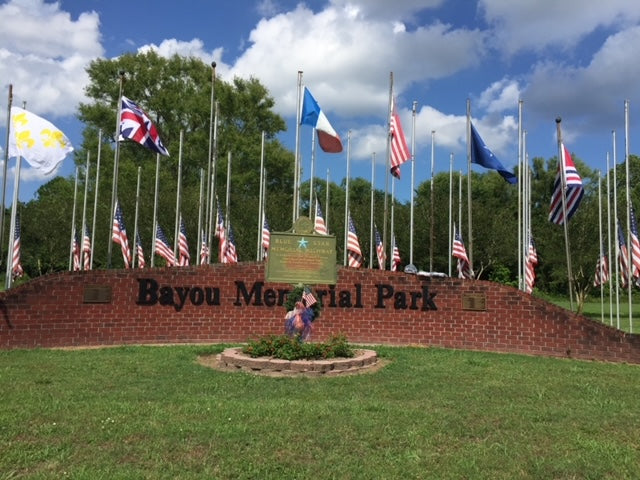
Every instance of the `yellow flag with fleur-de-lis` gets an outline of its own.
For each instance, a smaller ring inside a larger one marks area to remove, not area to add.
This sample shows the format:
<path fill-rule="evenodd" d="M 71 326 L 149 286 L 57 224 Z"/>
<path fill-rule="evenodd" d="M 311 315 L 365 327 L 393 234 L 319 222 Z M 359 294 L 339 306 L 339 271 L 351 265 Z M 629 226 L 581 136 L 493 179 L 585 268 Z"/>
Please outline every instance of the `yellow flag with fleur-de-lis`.
<path fill-rule="evenodd" d="M 11 107 L 10 120 L 10 130 L 8 150 L 9 157 L 22 157 L 34 168 L 45 174 L 53 172 L 69 153 L 73 151 L 73 147 L 67 137 L 56 127 L 48 121 L 28 111 L 18 107 Z"/>

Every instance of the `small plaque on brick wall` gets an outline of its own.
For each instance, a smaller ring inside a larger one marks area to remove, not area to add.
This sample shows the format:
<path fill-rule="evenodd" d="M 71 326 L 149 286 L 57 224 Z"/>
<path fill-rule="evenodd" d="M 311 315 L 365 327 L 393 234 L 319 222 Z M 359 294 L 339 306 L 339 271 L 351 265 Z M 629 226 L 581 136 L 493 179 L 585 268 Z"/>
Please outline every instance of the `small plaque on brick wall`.
<path fill-rule="evenodd" d="M 462 310 L 482 311 L 486 311 L 486 294 L 462 294 Z"/>
<path fill-rule="evenodd" d="M 83 303 L 111 303 L 112 299 L 112 291 L 110 285 L 85 285 L 83 295 Z"/>

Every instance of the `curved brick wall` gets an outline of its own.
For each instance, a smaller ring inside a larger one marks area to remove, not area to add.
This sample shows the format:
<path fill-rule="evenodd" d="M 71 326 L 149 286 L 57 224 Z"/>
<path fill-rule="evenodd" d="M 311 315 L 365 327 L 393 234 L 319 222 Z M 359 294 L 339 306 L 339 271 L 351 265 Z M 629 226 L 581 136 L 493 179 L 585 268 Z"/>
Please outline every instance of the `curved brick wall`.
<path fill-rule="evenodd" d="M 285 308 L 281 305 L 291 285 L 264 283 L 264 266 L 260 263 L 244 263 L 235 265 L 222 265 L 126 270 L 101 270 L 47 275 L 0 294 L 0 349 L 16 348 L 174 343 L 244 342 L 252 335 L 283 334 Z M 640 363 L 640 335 L 625 333 L 552 305 L 512 288 L 484 281 L 464 281 L 452 278 L 426 279 L 398 272 L 340 269 L 336 286 L 316 286 L 314 290 L 320 295 L 324 310 L 314 325 L 313 339 L 320 341 L 335 333 L 344 333 L 351 343 L 429 346 Z"/>

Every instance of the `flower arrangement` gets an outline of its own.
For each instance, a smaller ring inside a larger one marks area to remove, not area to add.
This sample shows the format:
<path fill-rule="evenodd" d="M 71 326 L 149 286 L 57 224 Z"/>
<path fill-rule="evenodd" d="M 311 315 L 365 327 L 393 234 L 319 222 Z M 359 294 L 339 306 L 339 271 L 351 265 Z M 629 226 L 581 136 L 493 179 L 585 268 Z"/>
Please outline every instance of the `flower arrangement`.
<path fill-rule="evenodd" d="M 285 307 L 287 310 L 285 317 L 285 333 L 290 337 L 295 337 L 301 341 L 305 341 L 309 340 L 312 329 L 312 322 L 319 316 L 321 308 L 315 297 L 308 286 L 302 285 L 297 285 L 287 296 Z"/>

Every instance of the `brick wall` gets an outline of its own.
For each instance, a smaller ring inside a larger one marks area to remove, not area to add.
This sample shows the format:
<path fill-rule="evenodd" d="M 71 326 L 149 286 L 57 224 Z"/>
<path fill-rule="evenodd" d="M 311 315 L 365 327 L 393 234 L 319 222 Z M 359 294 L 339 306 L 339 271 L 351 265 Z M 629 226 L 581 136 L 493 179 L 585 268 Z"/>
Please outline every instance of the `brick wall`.
<path fill-rule="evenodd" d="M 173 343 L 244 342 L 251 336 L 283 333 L 285 308 L 281 305 L 291 285 L 264 283 L 264 266 L 259 263 L 244 263 L 236 265 L 222 265 L 126 270 L 98 270 L 86 272 L 66 272 L 44 276 L 0 294 L 0 349 L 18 348 Z M 539 300 L 512 288 L 484 281 L 464 281 L 452 278 L 426 279 L 398 272 L 340 269 L 336 286 L 317 286 L 313 289 L 321 298 L 323 309 L 320 317 L 314 324 L 313 339 L 320 341 L 335 333 L 344 333 L 351 343 L 414 345 L 640 363 L 640 336 L 625 333 Z"/>

